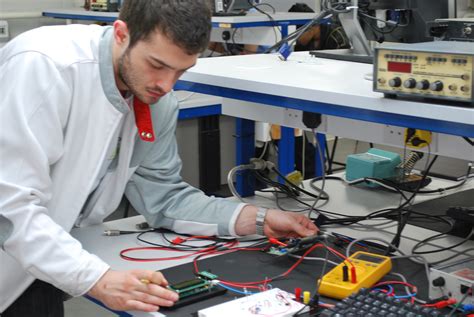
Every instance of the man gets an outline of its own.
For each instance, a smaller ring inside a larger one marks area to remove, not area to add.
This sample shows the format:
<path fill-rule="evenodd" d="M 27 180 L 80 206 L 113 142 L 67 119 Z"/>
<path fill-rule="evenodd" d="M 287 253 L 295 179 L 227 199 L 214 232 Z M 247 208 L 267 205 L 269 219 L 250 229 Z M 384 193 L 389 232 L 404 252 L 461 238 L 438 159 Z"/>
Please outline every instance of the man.
<path fill-rule="evenodd" d="M 168 228 L 180 232 L 214 235 L 248 235 L 256 232 L 256 216 L 264 218 L 263 229 L 267 236 L 302 236 L 315 234 L 318 230 L 307 217 L 275 210 L 264 211 L 252 206 L 209 197 L 183 182 L 179 175 L 181 163 L 178 157 L 174 134 L 178 111 L 177 102 L 171 90 L 180 75 L 195 64 L 198 56 L 207 46 L 210 32 L 210 12 L 203 0 L 130 0 L 124 2 L 119 18 L 111 27 L 77 25 L 46 27 L 26 32 L 8 43 L 0 52 L 0 203 L 0 310 L 2 317 L 19 316 L 63 316 L 61 292 L 76 296 L 88 294 L 116 310 L 156 311 L 160 306 L 171 306 L 179 297 L 167 289 L 167 281 L 160 272 L 141 270 L 121 272 L 111 270 L 105 262 L 84 250 L 68 233 L 72 227 L 99 223 L 117 207 L 124 192 L 136 210 L 143 214 L 152 226 Z M 144 278 L 152 283 L 141 283 Z"/>

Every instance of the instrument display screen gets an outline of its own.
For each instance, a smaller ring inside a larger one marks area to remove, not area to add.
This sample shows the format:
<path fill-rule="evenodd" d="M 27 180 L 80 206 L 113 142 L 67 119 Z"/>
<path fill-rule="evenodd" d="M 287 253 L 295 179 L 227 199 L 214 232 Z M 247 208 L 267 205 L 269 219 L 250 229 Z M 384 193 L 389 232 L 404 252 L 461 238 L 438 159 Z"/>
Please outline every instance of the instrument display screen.
<path fill-rule="evenodd" d="M 386 260 L 384 259 L 386 258 L 378 257 L 378 256 L 361 253 L 361 254 L 356 255 L 355 258 L 356 259 L 368 262 L 377 263 L 381 263 Z"/>
<path fill-rule="evenodd" d="M 411 73 L 412 69 L 412 63 L 398 62 L 389 61 L 388 64 L 388 71 L 394 72 L 407 73 Z"/>

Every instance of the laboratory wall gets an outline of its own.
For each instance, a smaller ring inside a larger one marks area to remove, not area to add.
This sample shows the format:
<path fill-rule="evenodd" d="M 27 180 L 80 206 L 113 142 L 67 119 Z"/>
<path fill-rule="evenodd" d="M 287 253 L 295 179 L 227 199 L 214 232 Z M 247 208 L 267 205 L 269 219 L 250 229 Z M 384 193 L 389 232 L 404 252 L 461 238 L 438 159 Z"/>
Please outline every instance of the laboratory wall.
<path fill-rule="evenodd" d="M 259 1 L 262 3 L 266 3 L 270 4 L 274 7 L 275 7 L 276 11 L 282 12 L 286 12 L 293 4 L 297 2 L 300 3 L 304 3 L 311 7 L 311 8 L 317 12 L 319 11 L 320 5 L 320 0 L 300 0 L 296 1 L 280 0 L 263 0 Z"/>

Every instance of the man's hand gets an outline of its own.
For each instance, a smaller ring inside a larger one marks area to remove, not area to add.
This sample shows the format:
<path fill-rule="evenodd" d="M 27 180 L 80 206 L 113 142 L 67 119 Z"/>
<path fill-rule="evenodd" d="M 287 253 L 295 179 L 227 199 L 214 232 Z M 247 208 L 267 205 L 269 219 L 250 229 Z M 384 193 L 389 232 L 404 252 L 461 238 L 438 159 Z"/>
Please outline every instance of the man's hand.
<path fill-rule="evenodd" d="M 302 237 L 314 235 L 319 231 L 312 221 L 305 215 L 292 212 L 284 212 L 277 210 L 268 210 L 265 219 L 264 232 L 266 236 L 275 238 L 286 237 Z"/>
<path fill-rule="evenodd" d="M 267 211 L 265 219 L 264 231 L 266 236 L 278 238 L 281 237 L 294 237 L 315 235 L 319 230 L 309 218 L 302 214 L 290 212 L 285 212 L 278 210 L 271 209 Z M 243 235 L 254 234 L 256 230 L 256 218 L 257 208 L 249 205 L 244 207 L 236 221 L 235 230 L 238 235 Z"/>
<path fill-rule="evenodd" d="M 121 311 L 134 310 L 150 312 L 157 311 L 160 306 L 172 306 L 179 298 L 178 294 L 165 288 L 168 284 L 162 273 L 153 271 L 143 270 L 121 271 L 116 271 L 108 270 L 102 277 L 92 288 L 88 294 L 100 301 L 108 307 L 112 309 Z"/>

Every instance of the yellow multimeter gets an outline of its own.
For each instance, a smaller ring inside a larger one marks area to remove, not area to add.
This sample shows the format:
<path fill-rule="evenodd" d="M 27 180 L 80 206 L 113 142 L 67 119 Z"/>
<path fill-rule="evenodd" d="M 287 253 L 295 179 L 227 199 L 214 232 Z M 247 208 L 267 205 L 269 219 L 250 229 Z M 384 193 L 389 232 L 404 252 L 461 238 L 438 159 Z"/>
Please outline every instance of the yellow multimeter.
<path fill-rule="evenodd" d="M 356 292 L 360 289 L 370 287 L 372 286 L 391 270 L 392 266 L 390 257 L 380 255 L 361 251 L 358 251 L 349 257 L 348 260 L 343 262 L 324 275 L 320 284 L 319 289 L 320 294 L 331 298 L 342 299 Z M 352 274 L 352 265 L 348 261 L 352 263 L 355 268 L 356 275 L 355 282 L 354 282 Z M 344 271 L 346 271 L 349 270 L 348 276 Z"/>

